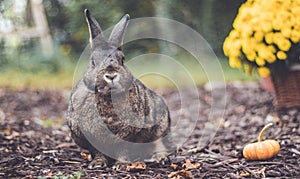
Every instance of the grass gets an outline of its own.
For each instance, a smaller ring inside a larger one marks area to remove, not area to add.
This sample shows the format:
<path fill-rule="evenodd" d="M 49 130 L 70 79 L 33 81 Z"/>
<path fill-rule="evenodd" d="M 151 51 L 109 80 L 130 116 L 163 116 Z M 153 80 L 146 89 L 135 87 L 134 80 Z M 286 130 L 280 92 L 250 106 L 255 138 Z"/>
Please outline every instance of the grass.
<path fill-rule="evenodd" d="M 231 68 L 229 65 L 227 60 L 220 60 L 220 62 L 214 62 L 208 65 L 202 66 L 197 61 L 189 60 L 179 61 L 180 65 L 178 68 L 176 65 L 165 64 L 161 64 L 161 66 L 153 64 L 146 64 L 138 66 L 138 67 L 133 65 L 128 67 L 133 73 L 133 74 L 141 80 L 148 86 L 154 88 L 168 87 L 169 88 L 176 87 L 176 85 L 186 86 L 193 85 L 201 86 L 202 85 L 209 81 L 224 81 L 228 82 L 233 81 L 258 81 L 258 75 L 254 74 L 250 76 L 246 74 L 240 70 Z"/>
<path fill-rule="evenodd" d="M 65 175 L 61 172 L 58 172 L 56 175 L 52 176 L 40 176 L 36 178 L 41 179 L 51 178 L 56 179 L 80 179 L 83 175 L 84 177 L 84 171 L 77 171 L 79 172 L 75 172 L 74 174 L 69 175 Z"/>
<path fill-rule="evenodd" d="M 36 73 L 30 72 L 21 72 L 11 69 L 10 69 L 0 73 L 0 87 L 3 87 L 13 89 L 25 89 L 23 88 L 32 89 L 60 89 L 62 88 L 67 89 L 71 89 L 72 85 L 72 82 L 73 74 L 71 71 L 65 72 L 52 73 L 46 72 L 40 72 Z"/>
<path fill-rule="evenodd" d="M 215 68 L 219 64 L 210 64 L 209 67 L 204 69 L 197 61 L 189 60 L 184 59 L 178 63 L 171 64 L 163 62 L 162 63 L 153 61 L 154 63 L 149 62 L 141 63 L 130 62 L 126 64 L 133 74 L 141 80 L 148 86 L 152 88 L 172 88 L 177 86 L 175 85 L 184 85 L 186 86 L 195 84 L 199 86 L 205 84 L 208 80 L 208 74 L 210 79 L 216 81 L 233 81 L 237 80 L 242 81 L 253 81 L 258 79 L 257 75 L 249 76 L 245 75 L 242 71 L 230 68 L 228 64 L 227 60 L 220 60 L 221 68 Z M 72 70 L 56 72 L 57 73 L 41 72 L 36 73 L 32 72 L 25 72 L 15 69 L 9 69 L 3 70 L 0 74 L 0 87 L 3 87 L 13 89 L 25 89 L 23 88 L 32 89 L 72 89 L 75 66 Z M 81 69 L 79 74 L 82 73 L 87 63 L 83 62 L 83 64 L 79 64 Z M 80 75 L 76 75 L 75 80 L 79 79 Z"/>

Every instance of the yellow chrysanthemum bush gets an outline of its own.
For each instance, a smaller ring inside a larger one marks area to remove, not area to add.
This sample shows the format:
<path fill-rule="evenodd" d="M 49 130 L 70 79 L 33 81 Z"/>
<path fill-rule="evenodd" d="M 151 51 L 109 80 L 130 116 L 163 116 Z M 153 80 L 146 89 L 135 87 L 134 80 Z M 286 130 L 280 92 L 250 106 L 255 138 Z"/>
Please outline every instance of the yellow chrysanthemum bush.
<path fill-rule="evenodd" d="M 260 76 L 265 77 L 271 74 L 276 76 L 276 69 L 284 68 L 296 63 L 300 63 L 300 4 L 300 0 L 249 0 L 241 6 L 233 23 L 233 28 L 225 40 L 223 46 L 224 54 L 229 57 L 229 65 L 234 68 L 239 68 L 250 74 L 255 67 Z"/>

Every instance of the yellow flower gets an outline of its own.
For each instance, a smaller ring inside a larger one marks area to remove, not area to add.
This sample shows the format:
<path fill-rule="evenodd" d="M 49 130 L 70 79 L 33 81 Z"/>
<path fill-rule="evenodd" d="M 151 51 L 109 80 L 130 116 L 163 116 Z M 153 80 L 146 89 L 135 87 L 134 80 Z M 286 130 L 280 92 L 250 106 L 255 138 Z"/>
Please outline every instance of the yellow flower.
<path fill-rule="evenodd" d="M 265 64 L 265 60 L 263 58 L 257 57 L 255 60 L 256 64 L 259 66 L 264 66 Z"/>
<path fill-rule="evenodd" d="M 283 51 L 288 51 L 290 49 L 291 45 L 290 41 L 286 39 L 282 39 L 276 43 L 279 49 Z"/>
<path fill-rule="evenodd" d="M 240 68 L 242 64 L 241 65 L 241 61 L 237 58 L 229 58 L 229 63 L 230 67 L 235 68 Z"/>
<path fill-rule="evenodd" d="M 283 19 L 282 18 L 278 17 L 272 21 L 272 25 L 274 30 L 280 30 L 283 26 L 284 28 Z"/>
<path fill-rule="evenodd" d="M 241 47 L 241 43 L 239 39 L 235 39 L 237 40 L 234 40 L 231 48 L 236 49 L 240 49 Z"/>
<path fill-rule="evenodd" d="M 298 16 L 296 17 L 295 18 L 295 24 L 293 24 L 294 28 L 294 29 L 298 29 L 299 31 L 300 27 L 300 23 L 299 20 L 300 22 L 300 17 Z"/>
<path fill-rule="evenodd" d="M 266 44 L 261 43 L 259 44 L 258 44 L 256 48 L 258 53 L 258 56 L 261 58 L 265 59 L 272 58 L 273 52 L 271 51 L 272 49 L 265 45 Z"/>
<path fill-rule="evenodd" d="M 241 35 L 243 38 L 247 38 L 251 36 L 252 36 L 253 32 L 253 29 L 251 25 L 247 24 L 243 24 L 241 27 L 242 33 L 241 31 Z"/>
<path fill-rule="evenodd" d="M 243 39 L 242 43 L 241 41 L 242 45 L 242 50 L 244 54 L 248 54 L 255 53 L 255 48 L 254 48 L 256 44 L 254 39 L 252 39 L 246 38 L 248 39 Z"/>
<path fill-rule="evenodd" d="M 239 32 L 236 30 L 232 30 L 229 35 L 229 37 L 232 39 L 236 39 L 234 38 L 238 39 L 239 37 Z"/>
<path fill-rule="evenodd" d="M 291 39 L 293 43 L 296 43 L 300 41 L 300 30 L 292 30 L 291 33 Z"/>
<path fill-rule="evenodd" d="M 269 76 L 271 72 L 270 72 L 269 68 L 265 67 L 259 67 L 258 70 L 259 75 L 262 77 L 268 77 Z"/>
<path fill-rule="evenodd" d="M 287 56 L 285 52 L 281 51 L 278 51 L 277 54 L 278 59 L 282 60 L 286 60 Z"/>
<path fill-rule="evenodd" d="M 245 54 L 248 60 L 250 61 L 254 61 L 257 56 L 255 52 L 253 51 Z"/>
<path fill-rule="evenodd" d="M 284 28 L 281 30 L 281 34 L 282 33 L 284 37 L 289 38 L 291 35 L 291 28 Z"/>
<path fill-rule="evenodd" d="M 272 44 L 274 42 L 273 39 L 274 33 L 271 32 L 264 35 L 266 36 L 264 37 L 266 42 L 269 44 Z"/>
<path fill-rule="evenodd" d="M 269 63 L 274 63 L 276 60 L 276 56 L 274 54 L 270 54 L 265 60 Z"/>
<path fill-rule="evenodd" d="M 255 31 L 254 38 L 257 42 L 261 42 L 263 40 L 264 34 L 265 33 L 261 32 L 257 31 L 256 33 Z"/>
<path fill-rule="evenodd" d="M 269 45 L 268 47 L 267 45 L 268 50 L 273 53 L 277 52 L 276 51 L 275 47 L 273 45 Z"/>
<path fill-rule="evenodd" d="M 263 24 L 262 25 L 262 29 L 264 32 L 268 32 L 272 31 L 272 23 L 267 21 L 268 22 L 262 22 Z"/>
<path fill-rule="evenodd" d="M 240 55 L 240 50 L 238 49 L 230 48 L 226 50 L 229 52 L 225 52 L 229 54 L 228 55 L 229 57 L 233 57 L 238 58 Z"/>
<path fill-rule="evenodd" d="M 228 56 L 229 56 L 230 51 L 231 41 L 230 37 L 227 37 L 224 42 L 223 45 L 223 50 L 225 55 Z"/>
<path fill-rule="evenodd" d="M 258 71 L 261 76 L 266 76 L 270 74 L 270 70 L 265 66 L 274 63 L 279 60 L 287 60 L 287 54 L 291 49 L 292 45 L 300 43 L 300 0 L 247 0 L 240 8 L 236 17 L 233 23 L 233 29 L 224 42 L 223 47 L 225 55 L 229 57 L 229 63 L 231 67 L 238 68 L 243 68 L 246 73 L 250 72 L 250 67 L 258 66 Z"/>
<path fill-rule="evenodd" d="M 296 6 L 292 6 L 291 10 L 292 14 L 295 14 L 295 16 L 300 16 L 300 7 L 298 3 L 298 7 L 296 4 Z"/>

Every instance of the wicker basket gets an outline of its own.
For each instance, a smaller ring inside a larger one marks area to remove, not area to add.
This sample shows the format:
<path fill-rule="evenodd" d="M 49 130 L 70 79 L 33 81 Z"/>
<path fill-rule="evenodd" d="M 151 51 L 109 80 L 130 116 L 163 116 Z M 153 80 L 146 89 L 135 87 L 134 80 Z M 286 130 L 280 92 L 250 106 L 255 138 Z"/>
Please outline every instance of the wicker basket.
<path fill-rule="evenodd" d="M 287 74 L 286 74 L 284 78 L 273 78 L 273 81 L 275 89 L 275 107 L 276 109 L 289 108 L 296 107 L 300 107 L 300 67 L 298 64 L 297 66 L 293 66 Z"/>

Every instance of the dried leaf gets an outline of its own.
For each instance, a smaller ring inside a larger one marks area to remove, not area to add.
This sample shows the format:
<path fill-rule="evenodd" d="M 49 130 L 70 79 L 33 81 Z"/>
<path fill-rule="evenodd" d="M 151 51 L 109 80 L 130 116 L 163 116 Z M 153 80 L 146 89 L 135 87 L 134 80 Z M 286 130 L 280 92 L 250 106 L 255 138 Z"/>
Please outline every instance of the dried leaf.
<path fill-rule="evenodd" d="M 178 165 L 173 163 L 172 162 L 171 167 L 172 169 L 177 170 L 178 169 Z"/>
<path fill-rule="evenodd" d="M 185 163 L 181 166 L 187 169 L 194 169 L 200 167 L 200 163 L 196 162 L 193 164 L 193 162 L 192 164 L 190 160 L 185 158 Z"/>
<path fill-rule="evenodd" d="M 81 152 L 80 155 L 85 159 L 89 161 L 93 160 L 92 159 L 91 155 L 83 152 Z"/>
<path fill-rule="evenodd" d="M 11 135 L 4 137 L 9 140 L 16 138 L 14 137 L 19 137 L 20 135 L 20 133 L 15 131 L 13 131 L 12 130 Z"/>
<path fill-rule="evenodd" d="M 126 171 L 137 171 L 144 170 L 148 167 L 147 166 L 144 162 L 133 162 L 132 164 L 127 166 Z"/>
<path fill-rule="evenodd" d="M 183 170 L 172 172 L 167 176 L 170 178 L 175 178 L 173 177 L 178 178 L 177 176 L 180 176 L 186 179 L 192 179 L 193 178 L 190 172 L 184 169 Z"/>
<path fill-rule="evenodd" d="M 227 120 L 223 118 L 219 119 L 220 123 L 220 127 L 224 128 L 228 128 L 230 125 L 230 121 Z"/>
<path fill-rule="evenodd" d="M 244 112 L 246 109 L 247 108 L 243 105 L 241 105 L 235 108 L 235 110 L 236 113 L 244 113 Z"/>
<path fill-rule="evenodd" d="M 12 129 L 11 128 L 7 128 L 3 130 L 0 130 L 0 134 L 4 133 L 2 134 L 4 135 L 10 135 L 12 133 Z"/>
<path fill-rule="evenodd" d="M 47 177 L 51 178 L 53 175 L 52 171 L 50 171 L 47 175 Z"/>
<path fill-rule="evenodd" d="M 240 176 L 245 177 L 251 176 L 249 175 L 251 174 L 246 171 L 241 171 L 240 174 Z"/>

